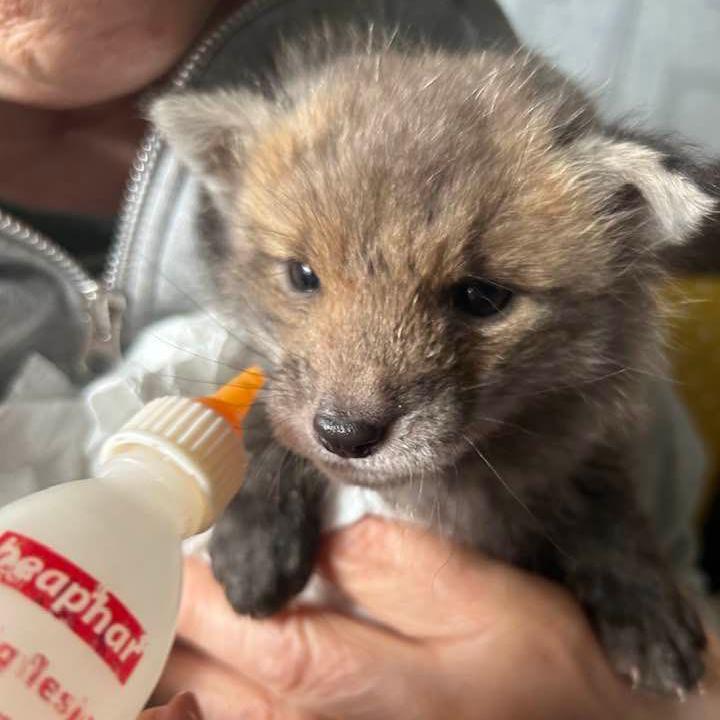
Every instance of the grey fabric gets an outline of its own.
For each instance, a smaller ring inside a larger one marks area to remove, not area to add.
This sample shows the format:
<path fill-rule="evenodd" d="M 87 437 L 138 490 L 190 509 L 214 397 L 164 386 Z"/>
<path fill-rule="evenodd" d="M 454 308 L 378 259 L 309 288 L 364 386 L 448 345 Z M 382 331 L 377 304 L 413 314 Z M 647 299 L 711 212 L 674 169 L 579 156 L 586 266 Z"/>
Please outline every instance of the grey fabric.
<path fill-rule="evenodd" d="M 30 350 L 41 353 L 56 364 L 72 378 L 80 378 L 78 362 L 87 338 L 88 328 L 86 306 L 83 297 L 58 266 L 39 253 L 0 232 L 0 395 L 11 377 Z"/>

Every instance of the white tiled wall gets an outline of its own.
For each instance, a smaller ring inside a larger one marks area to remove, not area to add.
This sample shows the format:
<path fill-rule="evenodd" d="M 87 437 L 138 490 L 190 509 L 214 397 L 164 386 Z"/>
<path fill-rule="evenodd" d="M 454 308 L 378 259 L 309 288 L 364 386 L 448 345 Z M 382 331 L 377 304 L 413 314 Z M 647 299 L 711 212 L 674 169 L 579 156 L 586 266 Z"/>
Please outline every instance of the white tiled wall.
<path fill-rule="evenodd" d="M 678 131 L 686 138 L 720 154 L 720 0 L 499 0 L 516 29 L 526 43 L 554 59 L 560 67 L 586 81 L 585 85 L 603 88 L 599 104 L 611 118 L 629 113 L 652 129 Z"/>

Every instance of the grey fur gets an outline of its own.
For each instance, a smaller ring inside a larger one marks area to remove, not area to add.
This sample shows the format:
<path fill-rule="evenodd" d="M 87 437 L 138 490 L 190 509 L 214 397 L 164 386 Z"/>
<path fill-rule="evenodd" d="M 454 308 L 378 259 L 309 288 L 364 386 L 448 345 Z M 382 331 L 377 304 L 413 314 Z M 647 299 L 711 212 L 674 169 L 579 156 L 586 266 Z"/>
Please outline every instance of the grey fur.
<path fill-rule="evenodd" d="M 661 315 L 656 296 L 663 247 L 684 242 L 712 215 L 716 201 L 685 172 L 666 165 L 662 151 L 603 128 L 583 93 L 530 54 L 469 53 L 455 56 L 429 49 L 345 48 L 335 55 L 306 58 L 294 48 L 281 60 L 270 98 L 233 90 L 160 99 L 152 112 L 161 132 L 202 178 L 224 221 L 225 246 L 218 274 L 230 314 L 249 322 L 272 379 L 264 400 L 277 443 L 302 459 L 302 471 L 283 481 L 300 501 L 296 506 L 273 495 L 257 506 L 258 488 L 243 490 L 221 523 L 213 545 L 214 567 L 239 611 L 264 613 L 278 608 L 307 580 L 317 536 L 319 486 L 328 481 L 372 485 L 403 515 L 425 521 L 463 544 L 564 583 L 584 606 L 616 669 L 656 691 L 692 689 L 701 675 L 705 636 L 693 609 L 678 587 L 641 515 L 633 491 L 634 452 L 645 421 L 647 379 L 663 371 Z M 362 459 L 341 459 L 324 450 L 313 436 L 312 417 L 320 409 L 393 425 L 379 451 Z M 504 312 L 484 321 L 461 316 L 449 303 L 448 287 L 467 276 L 489 278 L 516 291 L 513 302 Z M 294 294 L 287 280 L 286 260 L 309 262 L 321 280 L 321 291 L 312 295 Z M 294 570 L 274 551 L 279 541 L 295 548 Z M 288 523 L 272 513 L 279 506 L 294 514 Z"/>

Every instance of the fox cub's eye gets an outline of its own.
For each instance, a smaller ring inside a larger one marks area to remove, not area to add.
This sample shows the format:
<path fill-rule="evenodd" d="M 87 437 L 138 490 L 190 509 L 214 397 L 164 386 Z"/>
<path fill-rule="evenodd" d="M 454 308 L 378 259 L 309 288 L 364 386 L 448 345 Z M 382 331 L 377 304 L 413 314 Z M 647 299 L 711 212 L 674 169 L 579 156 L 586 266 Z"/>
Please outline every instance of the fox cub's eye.
<path fill-rule="evenodd" d="M 510 290 L 494 283 L 473 278 L 467 278 L 456 284 L 451 291 L 452 302 L 457 309 L 467 314 L 477 317 L 488 317 L 503 311 L 511 301 L 513 294 Z"/>
<path fill-rule="evenodd" d="M 320 286 L 320 280 L 309 265 L 295 260 L 288 261 L 288 274 L 290 282 L 293 288 L 299 292 L 308 293 L 314 292 L 318 290 Z"/>

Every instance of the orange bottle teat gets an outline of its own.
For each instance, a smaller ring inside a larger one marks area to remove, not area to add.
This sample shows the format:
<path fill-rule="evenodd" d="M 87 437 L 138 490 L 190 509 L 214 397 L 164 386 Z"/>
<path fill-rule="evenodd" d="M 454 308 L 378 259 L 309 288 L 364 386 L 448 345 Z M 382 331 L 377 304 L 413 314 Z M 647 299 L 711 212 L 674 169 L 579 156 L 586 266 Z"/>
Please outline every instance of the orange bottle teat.
<path fill-rule="evenodd" d="M 245 370 L 232 379 L 212 395 L 194 398 L 195 402 L 203 404 L 225 419 L 235 432 L 242 433 L 242 423 L 250 408 L 258 391 L 262 388 L 264 381 L 264 375 L 259 367 L 252 367 Z"/>

